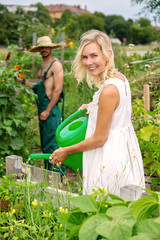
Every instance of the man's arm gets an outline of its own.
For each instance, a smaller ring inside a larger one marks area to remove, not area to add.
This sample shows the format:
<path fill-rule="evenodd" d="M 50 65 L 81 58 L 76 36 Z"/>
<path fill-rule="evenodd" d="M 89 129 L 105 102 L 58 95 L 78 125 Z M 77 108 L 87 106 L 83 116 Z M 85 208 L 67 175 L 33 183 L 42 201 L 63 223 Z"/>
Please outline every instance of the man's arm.
<path fill-rule="evenodd" d="M 32 87 L 37 83 L 33 83 L 28 80 L 26 80 L 22 78 L 23 79 L 16 79 L 16 81 L 20 83 L 28 86 L 28 87 Z"/>
<path fill-rule="evenodd" d="M 54 64 L 54 86 L 51 99 L 45 111 L 42 112 L 40 116 L 40 120 L 46 120 L 49 115 L 51 110 L 57 102 L 59 99 L 61 93 L 63 89 L 63 79 L 64 77 L 62 64 L 60 62 L 56 61 Z"/>

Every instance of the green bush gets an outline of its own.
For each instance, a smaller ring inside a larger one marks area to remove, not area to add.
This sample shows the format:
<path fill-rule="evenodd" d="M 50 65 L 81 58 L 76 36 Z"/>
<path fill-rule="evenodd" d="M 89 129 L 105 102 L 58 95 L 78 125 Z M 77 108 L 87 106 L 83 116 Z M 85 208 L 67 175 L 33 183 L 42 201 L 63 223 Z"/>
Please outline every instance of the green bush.
<path fill-rule="evenodd" d="M 22 85 L 15 80 L 15 78 L 18 78 L 18 71 L 14 69 L 7 69 L 1 66 L 0 71 L 0 110 L 1 108 L 0 115 L 0 135 L 1 139 L 0 146 L 0 160 L 4 159 L 5 156 L 14 154 L 19 155 L 26 159 L 28 158 L 33 138 L 37 133 L 31 128 L 30 123 L 30 119 L 34 118 L 36 109 L 35 104 L 35 96 L 33 92 L 29 90 L 26 86 Z"/>

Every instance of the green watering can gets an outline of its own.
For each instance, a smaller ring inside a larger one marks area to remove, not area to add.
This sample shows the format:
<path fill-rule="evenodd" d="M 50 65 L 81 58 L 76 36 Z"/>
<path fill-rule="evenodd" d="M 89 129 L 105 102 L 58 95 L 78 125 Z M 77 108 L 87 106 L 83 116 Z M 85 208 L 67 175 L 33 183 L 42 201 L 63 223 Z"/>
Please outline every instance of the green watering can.
<path fill-rule="evenodd" d="M 64 147 L 73 145 L 78 143 L 84 140 L 88 123 L 88 117 L 87 115 L 78 118 L 73 121 L 72 120 L 77 117 L 81 114 L 87 111 L 86 109 L 84 110 L 80 110 L 74 113 L 62 122 L 58 127 L 56 131 L 56 139 L 59 147 Z M 68 157 L 64 160 L 63 164 L 70 167 L 75 171 L 82 171 L 82 164 L 83 154 L 82 152 L 79 152 L 68 155 Z M 48 159 L 48 161 L 51 154 L 46 153 L 42 153 L 40 154 L 30 154 L 29 159 Z"/>

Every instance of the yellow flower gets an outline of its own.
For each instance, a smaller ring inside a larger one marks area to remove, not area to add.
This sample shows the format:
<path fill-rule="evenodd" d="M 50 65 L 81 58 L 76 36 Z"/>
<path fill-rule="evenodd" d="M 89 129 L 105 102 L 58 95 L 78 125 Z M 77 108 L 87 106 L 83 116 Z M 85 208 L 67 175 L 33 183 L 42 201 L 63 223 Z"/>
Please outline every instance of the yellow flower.
<path fill-rule="evenodd" d="M 59 228 L 63 227 L 62 226 L 62 224 L 60 224 Z"/>
<path fill-rule="evenodd" d="M 14 208 L 12 211 L 12 213 L 13 215 L 16 211 Z"/>
<path fill-rule="evenodd" d="M 49 216 L 51 216 L 51 212 L 49 212 Z"/>
<path fill-rule="evenodd" d="M 28 167 L 27 172 L 30 172 L 30 168 L 29 169 Z"/>
<path fill-rule="evenodd" d="M 10 227 L 10 230 L 13 231 L 13 227 Z"/>
<path fill-rule="evenodd" d="M 58 162 L 57 164 L 56 164 L 58 168 L 59 166 Z"/>
<path fill-rule="evenodd" d="M 52 177 L 52 175 L 48 175 L 49 179 L 53 178 Z"/>
<path fill-rule="evenodd" d="M 78 191 L 79 193 L 81 190 L 81 188 L 79 188 Z"/>
<path fill-rule="evenodd" d="M 67 45 L 71 48 L 73 48 L 73 42 L 71 40 Z"/>
<path fill-rule="evenodd" d="M 43 215 L 46 216 L 47 215 L 44 210 Z"/>
<path fill-rule="evenodd" d="M 32 200 L 32 205 L 35 206 L 39 205 L 38 204 L 36 199 L 35 198 L 33 202 Z"/>
<path fill-rule="evenodd" d="M 55 35 L 55 31 L 54 28 L 51 28 L 51 32 L 53 36 Z"/>
<path fill-rule="evenodd" d="M 65 209 L 64 213 L 68 213 L 68 209 Z"/>
<path fill-rule="evenodd" d="M 64 211 L 63 207 L 59 207 L 59 210 L 62 214 Z"/>

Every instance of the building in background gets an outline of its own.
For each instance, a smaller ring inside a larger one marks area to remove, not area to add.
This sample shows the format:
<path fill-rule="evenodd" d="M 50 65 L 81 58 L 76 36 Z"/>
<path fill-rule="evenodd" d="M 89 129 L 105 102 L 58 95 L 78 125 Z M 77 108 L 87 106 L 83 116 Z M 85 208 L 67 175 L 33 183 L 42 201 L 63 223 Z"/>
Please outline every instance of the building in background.
<path fill-rule="evenodd" d="M 36 12 L 37 11 L 37 7 L 33 6 L 27 6 L 13 5 L 8 5 L 6 6 L 9 12 L 15 13 L 17 11 L 17 7 L 21 7 L 22 8 L 24 12 L 30 12 L 28 11 L 32 12 Z"/>
<path fill-rule="evenodd" d="M 89 13 L 90 13 L 87 9 L 86 5 L 84 9 L 83 9 L 79 6 L 81 5 L 73 6 L 62 4 L 57 4 L 55 5 L 49 5 L 45 6 L 49 11 L 51 18 L 52 16 L 53 22 L 55 18 L 60 19 L 62 14 L 64 10 L 68 9 L 69 10 L 74 14 Z"/>

